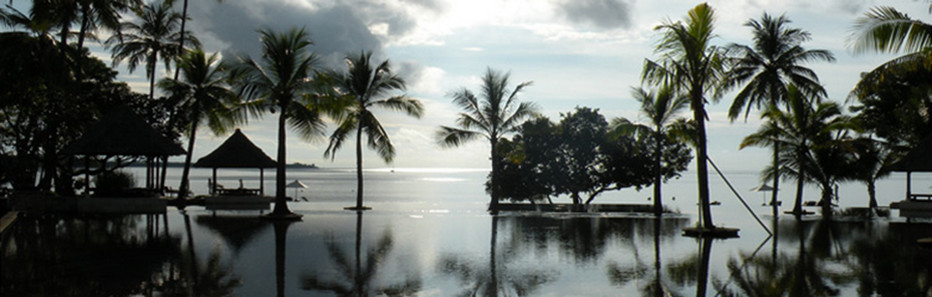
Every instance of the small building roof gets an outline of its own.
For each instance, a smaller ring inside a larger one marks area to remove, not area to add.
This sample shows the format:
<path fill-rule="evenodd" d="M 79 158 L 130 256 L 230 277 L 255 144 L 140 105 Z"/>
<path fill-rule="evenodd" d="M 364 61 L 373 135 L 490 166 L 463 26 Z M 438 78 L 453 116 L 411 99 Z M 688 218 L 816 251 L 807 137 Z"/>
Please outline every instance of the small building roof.
<path fill-rule="evenodd" d="M 904 157 L 899 161 L 891 165 L 889 169 L 896 172 L 932 172 L 932 136 L 931 136 L 924 139 Z"/>
<path fill-rule="evenodd" d="M 124 156 L 164 156 L 185 154 L 185 150 L 177 143 L 171 139 L 162 135 L 146 122 L 137 114 L 125 106 L 120 106 L 107 113 L 81 137 L 68 145 L 63 152 L 73 155 L 101 155 Z"/>
<path fill-rule="evenodd" d="M 269 168 L 276 167 L 277 163 L 252 142 L 242 133 L 240 129 L 236 129 L 236 131 L 216 149 L 209 154 L 199 159 L 194 165 L 195 167 L 210 168 Z"/>

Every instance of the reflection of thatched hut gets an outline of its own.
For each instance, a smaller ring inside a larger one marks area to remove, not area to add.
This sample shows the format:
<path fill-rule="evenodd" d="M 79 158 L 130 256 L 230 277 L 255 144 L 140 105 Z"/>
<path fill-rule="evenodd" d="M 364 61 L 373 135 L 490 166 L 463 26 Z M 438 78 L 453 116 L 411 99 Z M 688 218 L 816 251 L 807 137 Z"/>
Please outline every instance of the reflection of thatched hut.
<path fill-rule="evenodd" d="M 259 195 L 264 195 L 264 168 L 271 168 L 275 167 L 277 163 L 267 155 L 244 135 L 239 128 L 216 149 L 209 154 L 199 159 L 194 165 L 194 167 L 207 168 L 213 168 L 212 177 L 211 194 L 217 194 L 217 168 L 258 168 L 260 172 Z"/>
<path fill-rule="evenodd" d="M 214 216 L 196 216 L 196 224 L 204 226 L 216 233 L 237 253 L 255 237 L 269 227 L 271 224 L 256 217 L 252 216 Z"/>
<path fill-rule="evenodd" d="M 89 171 L 89 157 L 98 156 L 104 156 L 104 165 L 108 158 L 116 156 L 143 157 L 147 158 L 146 187 L 150 189 L 157 189 L 156 182 L 157 178 L 156 161 L 164 157 L 184 154 L 185 150 L 177 143 L 156 131 L 152 126 L 147 123 L 137 114 L 127 107 L 118 107 L 105 114 L 98 123 L 91 127 L 84 135 L 67 146 L 63 152 L 72 155 L 85 155 L 85 173 Z M 85 178 L 89 178 L 87 173 Z"/>

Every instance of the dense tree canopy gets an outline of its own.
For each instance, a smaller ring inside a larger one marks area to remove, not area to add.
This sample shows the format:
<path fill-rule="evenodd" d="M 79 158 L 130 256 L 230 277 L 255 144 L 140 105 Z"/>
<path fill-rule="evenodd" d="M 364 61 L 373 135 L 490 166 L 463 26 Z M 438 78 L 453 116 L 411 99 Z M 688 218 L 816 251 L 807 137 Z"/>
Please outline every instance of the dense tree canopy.
<path fill-rule="evenodd" d="M 632 187 L 640 188 L 652 183 L 656 165 L 655 158 L 656 138 L 637 139 L 632 137 L 611 135 L 608 124 L 602 115 L 595 109 L 578 107 L 572 112 L 563 114 L 560 123 L 556 124 L 543 117 L 530 120 L 521 125 L 519 132 L 512 141 L 501 141 L 497 147 L 503 166 L 497 183 L 490 183 L 486 186 L 497 185 L 504 198 L 512 200 L 541 200 L 560 195 L 567 195 L 574 204 L 590 204 L 600 193 Z M 665 179 L 674 177 L 684 170 L 691 160 L 689 149 L 683 144 L 664 138 L 660 151 L 661 171 Z"/>

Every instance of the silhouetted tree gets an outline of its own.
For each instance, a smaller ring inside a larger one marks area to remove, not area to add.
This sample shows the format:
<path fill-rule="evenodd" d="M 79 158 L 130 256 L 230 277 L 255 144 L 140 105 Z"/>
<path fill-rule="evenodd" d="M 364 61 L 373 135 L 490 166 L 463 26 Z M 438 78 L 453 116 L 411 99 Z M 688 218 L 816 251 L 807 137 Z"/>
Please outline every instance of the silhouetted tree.
<path fill-rule="evenodd" d="M 666 83 L 689 98 L 696 128 L 694 137 L 697 154 L 696 162 L 697 166 L 699 211 L 700 215 L 699 227 L 703 229 L 715 229 L 712 219 L 709 198 L 707 152 L 707 140 L 705 128 L 707 117 L 704 106 L 709 99 L 719 99 L 717 88 L 724 81 L 726 72 L 724 50 L 712 44 L 715 18 L 714 10 L 708 4 L 702 3 L 690 10 L 684 20 L 679 22 L 667 21 L 654 29 L 663 33 L 661 40 L 655 50 L 662 57 L 657 61 L 647 60 L 643 76 L 644 80 L 649 83 Z"/>
<path fill-rule="evenodd" d="M 394 91 L 404 91 L 405 83 L 403 79 L 393 73 L 387 60 L 374 67 L 371 63 L 371 52 L 362 52 L 356 57 L 349 57 L 345 59 L 348 69 L 346 73 L 334 75 L 335 79 L 335 85 L 347 101 L 344 109 L 340 110 L 338 120 L 340 126 L 330 135 L 330 144 L 325 152 L 325 156 L 335 157 L 335 153 L 351 133 L 356 132 L 356 148 L 357 196 L 356 205 L 353 209 L 359 210 L 364 209 L 363 202 L 362 137 L 364 133 L 368 139 L 368 145 L 371 149 L 375 149 L 386 163 L 391 163 L 395 154 L 394 146 L 378 118 L 376 118 L 371 108 L 381 108 L 406 112 L 409 116 L 420 118 L 423 114 L 423 107 L 418 100 L 402 95 L 389 95 Z"/>
<path fill-rule="evenodd" d="M 233 111 L 237 108 L 238 98 L 228 82 L 228 76 L 224 72 L 226 67 L 223 62 L 219 61 L 219 56 L 215 53 L 209 56 L 200 49 L 196 49 L 187 53 L 180 58 L 177 66 L 184 73 L 183 80 L 165 79 L 160 82 L 159 86 L 170 94 L 174 102 L 178 102 L 176 109 L 180 111 L 182 116 L 190 126 L 187 151 L 179 191 L 179 198 L 184 199 L 189 191 L 189 183 L 188 179 L 196 134 L 200 122 L 205 121 L 210 129 L 216 134 L 225 133 L 226 129 L 236 123 L 240 114 Z"/>
<path fill-rule="evenodd" d="M 484 137 L 490 142 L 491 174 L 491 198 L 489 206 L 489 211 L 496 212 L 500 194 L 494 190 L 498 188 L 494 185 L 501 166 L 500 157 L 496 152 L 497 143 L 505 136 L 516 131 L 521 121 L 535 115 L 538 109 L 535 104 L 528 102 L 518 102 L 517 95 L 526 87 L 530 85 L 530 81 L 518 84 L 514 89 L 509 89 L 509 73 L 503 73 L 495 71 L 489 68 L 482 79 L 482 90 L 478 99 L 472 91 L 464 88 L 451 94 L 454 103 L 465 111 L 458 115 L 457 124 L 458 128 L 442 126 L 438 132 L 437 137 L 442 145 L 449 147 L 455 147 L 479 137 Z"/>

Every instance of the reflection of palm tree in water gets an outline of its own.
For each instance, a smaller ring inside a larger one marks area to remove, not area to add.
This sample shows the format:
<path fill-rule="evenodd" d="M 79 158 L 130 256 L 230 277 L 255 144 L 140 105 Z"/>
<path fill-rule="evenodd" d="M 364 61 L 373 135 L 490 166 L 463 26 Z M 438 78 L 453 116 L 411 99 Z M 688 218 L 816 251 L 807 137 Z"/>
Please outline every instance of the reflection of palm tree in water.
<path fill-rule="evenodd" d="M 241 279 L 237 276 L 231 274 L 232 268 L 227 266 L 222 266 L 220 262 L 222 257 L 220 251 L 215 249 L 209 256 L 203 267 L 200 266 L 195 250 L 191 226 L 190 216 L 182 210 L 186 236 L 188 242 L 187 251 L 181 253 L 178 266 L 180 270 L 177 274 L 171 271 L 169 279 L 156 289 L 161 292 L 161 296 L 234 296 L 234 289 L 242 285 Z M 175 277 L 180 275 L 184 277 L 179 279 Z"/>
<path fill-rule="evenodd" d="M 485 268 L 480 267 L 463 258 L 446 256 L 441 259 L 439 269 L 444 273 L 456 276 L 465 287 L 456 296 L 527 296 L 531 294 L 542 284 L 550 281 L 550 277 L 544 272 L 527 270 L 516 273 L 506 270 L 506 263 L 498 263 L 496 250 L 497 246 L 498 216 L 492 216 L 490 252 L 487 274 Z M 508 259 L 517 258 L 509 256 L 503 258 Z"/>
<path fill-rule="evenodd" d="M 303 277 L 302 289 L 312 291 L 327 291 L 332 292 L 339 296 L 357 297 L 382 295 L 391 296 L 412 296 L 419 292 L 421 287 L 421 280 L 408 275 L 403 282 L 394 285 L 373 287 L 373 282 L 381 265 L 387 257 L 393 246 L 393 240 L 390 232 L 386 231 L 378 241 L 374 248 L 367 250 L 365 268 L 361 259 L 361 251 L 362 211 L 357 211 L 355 246 L 355 262 L 351 264 L 349 259 L 331 237 L 326 243 L 330 257 L 336 264 L 343 280 L 324 281 L 313 275 Z"/>
<path fill-rule="evenodd" d="M 821 256 L 810 254 L 811 250 L 817 250 L 817 243 L 812 246 L 806 244 L 811 240 L 819 240 L 820 233 L 828 232 L 832 228 L 826 220 L 807 225 L 802 222 L 790 222 L 797 224 L 788 228 L 795 233 L 798 242 L 797 253 L 794 257 L 776 251 L 776 239 L 774 239 L 774 250 L 770 256 L 753 257 L 743 257 L 744 266 L 734 259 L 729 260 L 728 268 L 733 277 L 733 283 L 737 286 L 737 291 L 731 290 L 725 291 L 725 296 L 837 296 L 841 292 L 832 285 L 850 278 L 846 273 L 831 270 L 827 264 L 820 260 Z M 829 241 L 835 240 L 829 237 Z"/>
<path fill-rule="evenodd" d="M 653 239 L 654 250 L 653 273 L 652 279 L 645 285 L 640 288 L 642 296 L 652 296 L 656 297 L 667 296 L 681 296 L 670 289 L 663 276 L 663 269 L 661 259 L 662 255 L 660 244 L 662 238 L 672 236 L 678 233 L 686 221 L 684 220 L 676 220 L 668 218 L 664 219 L 655 218 L 650 220 L 650 225 L 637 220 L 633 221 L 634 223 L 633 228 L 639 228 L 630 236 L 641 235 L 649 231 Z M 607 266 L 608 276 L 613 285 L 618 286 L 624 286 L 633 281 L 641 279 L 649 276 L 650 271 L 640 258 L 637 245 L 635 244 L 636 240 L 632 238 L 631 240 L 625 240 L 631 245 L 636 263 L 633 267 L 627 267 L 623 266 L 618 263 L 612 263 Z M 652 226 L 652 229 L 646 229 L 645 226 Z"/>

